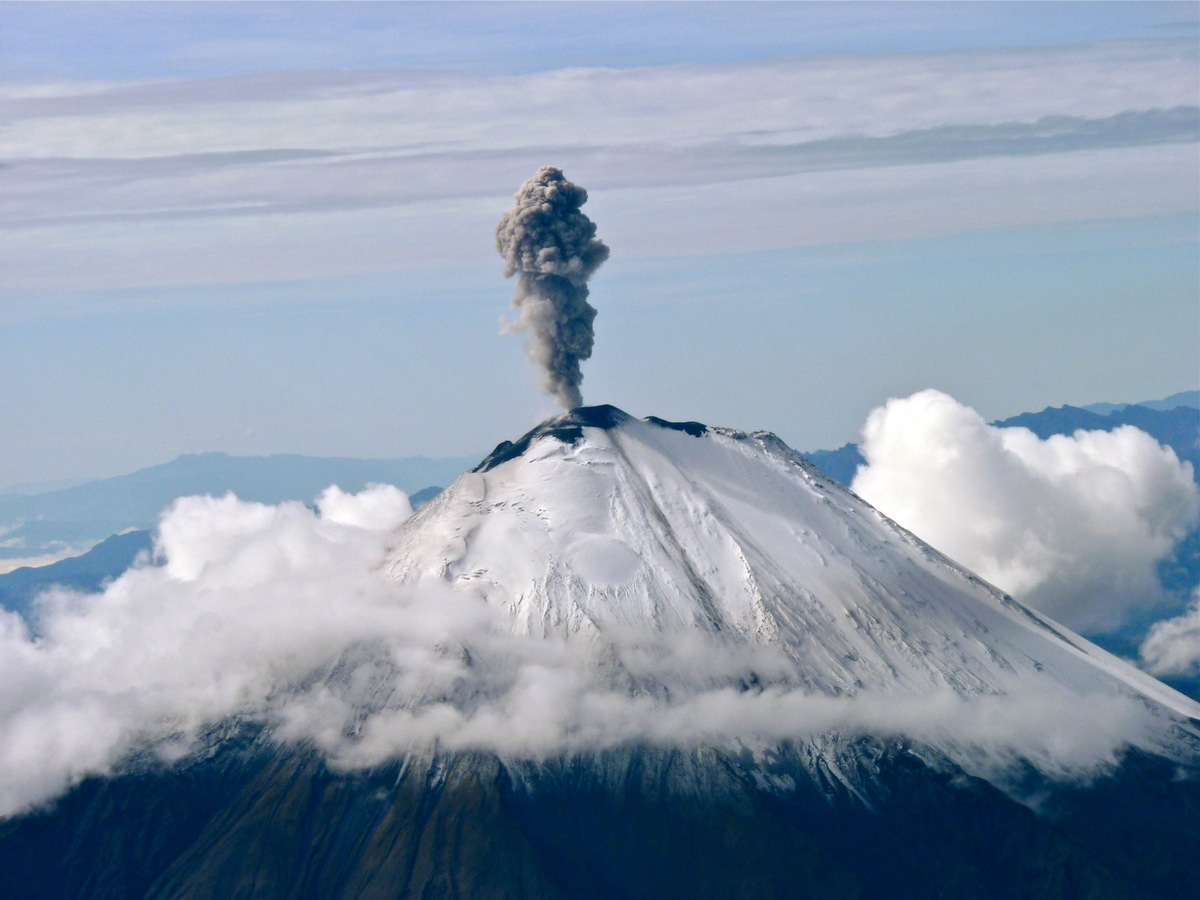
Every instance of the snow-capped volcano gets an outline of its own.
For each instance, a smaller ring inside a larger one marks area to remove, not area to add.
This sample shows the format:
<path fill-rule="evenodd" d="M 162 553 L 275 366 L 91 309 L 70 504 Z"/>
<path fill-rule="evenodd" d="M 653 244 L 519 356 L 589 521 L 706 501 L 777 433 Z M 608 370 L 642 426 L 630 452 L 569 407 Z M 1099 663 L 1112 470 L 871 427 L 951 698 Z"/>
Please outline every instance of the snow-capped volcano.
<path fill-rule="evenodd" d="M 1138 697 L 1169 718 L 1200 719 L 1200 706 L 1015 601 L 959 567 L 812 467 L 774 435 L 633 417 L 611 406 L 584 407 L 545 422 L 514 443 L 504 443 L 403 527 L 389 561 L 390 574 L 405 583 L 447 582 L 455 591 L 481 599 L 504 615 L 516 635 L 558 636 L 601 647 L 636 636 L 699 634 L 709 647 L 746 652 L 748 675 L 758 684 L 779 684 L 826 696 L 851 697 L 866 692 L 919 693 L 949 690 L 960 696 L 1003 696 L 1017 683 L 1088 696 Z M 713 682 L 712 669 L 699 664 L 690 674 Z M 686 679 L 689 673 L 658 670 L 667 679 Z"/>
<path fill-rule="evenodd" d="M 116 713 L 124 712 L 129 735 L 52 809 L 0 823 L 0 859 L 7 897 L 417 897 L 640 898 L 1053 897 L 1173 898 L 1194 894 L 1200 815 L 1200 707 L 975 578 L 815 470 L 772 435 L 631 417 L 612 407 L 578 408 L 501 447 L 424 509 L 396 526 L 408 504 L 379 486 L 354 497 L 327 490 L 315 511 L 297 504 L 276 509 L 202 497 L 175 510 L 160 530 L 166 566 L 133 570 L 96 601 L 92 616 L 136 623 L 138 642 L 113 655 L 87 608 L 65 612 L 46 645 L 13 639 L 26 659 L 78 650 L 88 691 L 48 692 L 22 717 L 94 703 L 84 746 L 92 751 Z M 25 727 L 20 759 L 35 773 L 58 731 Z M 143 675 L 172 637 L 185 641 L 147 691 Z M 137 743 L 165 748 L 157 757 L 114 761 Z M 261 617 L 264 598 L 276 597 L 283 615 Z M 182 689 L 190 703 L 165 702 Z"/>

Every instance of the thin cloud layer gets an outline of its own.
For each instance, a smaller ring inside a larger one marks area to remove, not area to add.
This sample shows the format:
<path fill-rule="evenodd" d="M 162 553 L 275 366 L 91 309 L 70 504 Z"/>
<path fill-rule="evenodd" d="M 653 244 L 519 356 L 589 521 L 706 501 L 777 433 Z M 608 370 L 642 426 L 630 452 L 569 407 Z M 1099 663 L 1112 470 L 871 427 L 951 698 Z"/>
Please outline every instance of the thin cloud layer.
<path fill-rule="evenodd" d="M 802 199 L 803 215 L 773 214 L 722 249 L 727 252 L 826 242 L 953 233 L 962 229 L 1193 212 L 1198 78 L 1188 42 L 1163 41 L 1015 52 L 952 53 L 484 75 L 397 72 L 307 72 L 139 84 L 0 85 L 0 113 L 10 125 L 0 137 L 6 191 L 0 205 L 0 254 L 10 286 L 26 290 L 330 276 L 434 264 L 488 263 L 486 237 L 476 247 L 460 240 L 469 219 L 486 236 L 498 202 L 547 155 L 599 191 L 638 191 L 645 205 L 629 217 L 630 233 L 605 211 L 606 236 L 625 256 L 712 252 L 710 245 L 673 232 L 679 222 L 711 220 L 702 196 L 723 185 L 720 219 L 752 225 L 783 197 Z M 110 272 L 114 251 L 146 241 L 146 250 Z M 906 166 L 927 170 L 938 189 L 916 191 Z M 858 207 L 863 173 L 868 173 L 875 210 Z M 239 261 L 247 240 L 256 271 Z M 989 211 L 963 222 L 964 208 Z M 847 207 L 855 214 L 842 222 L 835 210 Z M 353 244 L 328 237 L 353 233 Z M 440 240 L 419 240 L 430 229 Z"/>
<path fill-rule="evenodd" d="M 1041 440 L 1028 429 L 990 427 L 976 411 L 939 392 L 930 389 L 873 410 L 866 424 L 861 449 L 868 465 L 860 468 L 851 486 L 860 496 L 946 554 L 999 587 L 1078 631 L 1116 628 L 1132 611 L 1150 608 L 1164 599 L 1154 569 L 1200 516 L 1200 496 L 1189 465 L 1141 431 L 1128 425 L 1110 432 L 1083 432 Z"/>
<path fill-rule="evenodd" d="M 1002 695 L 966 699 L 945 689 L 922 694 L 813 695 L 787 681 L 788 663 L 772 645 L 743 646 L 689 632 L 607 634 L 595 642 L 515 637 L 504 615 L 479 598 L 434 585 L 404 589 L 381 570 L 394 527 L 411 512 L 406 498 L 394 488 L 375 486 L 355 496 L 328 489 L 312 509 L 296 502 L 270 506 L 224 497 L 183 497 L 164 514 L 155 544 L 159 565 L 139 564 L 96 596 L 59 591 L 44 596 L 32 631 L 17 615 L 0 614 L 0 816 L 15 815 L 53 799 L 87 776 L 112 774 L 133 757 L 175 761 L 201 748 L 219 722 L 248 722 L 267 727 L 275 740 L 317 746 L 335 767 L 362 768 L 430 749 L 474 749 L 533 759 L 643 743 L 686 748 L 717 745 L 760 746 L 828 734 L 906 735 L 948 752 L 970 771 L 1000 780 L 1017 760 L 1028 760 L 1054 776 L 1085 777 L 1111 765 L 1129 743 L 1157 747 L 1155 714 L 1147 704 L 1127 695 L 1077 696 L 1043 683 L 1012 682 Z"/>

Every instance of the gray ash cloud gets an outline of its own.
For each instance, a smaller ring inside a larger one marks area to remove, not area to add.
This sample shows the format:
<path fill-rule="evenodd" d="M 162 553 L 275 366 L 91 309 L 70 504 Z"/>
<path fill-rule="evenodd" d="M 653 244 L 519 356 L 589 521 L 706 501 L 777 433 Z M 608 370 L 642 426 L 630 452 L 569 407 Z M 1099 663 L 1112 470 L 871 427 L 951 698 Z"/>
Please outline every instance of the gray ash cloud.
<path fill-rule="evenodd" d="M 608 257 L 610 249 L 596 237 L 596 226 L 580 209 L 587 199 L 587 191 L 567 180 L 560 169 L 545 165 L 515 194 L 515 206 L 503 215 L 496 231 L 497 248 L 505 261 L 505 277 L 518 276 L 512 303 L 519 313 L 512 329 L 529 331 L 528 356 L 544 370 L 543 389 L 567 410 L 582 405 L 580 363 L 591 356 L 594 343 L 593 323 L 597 311 L 588 302 L 587 280 Z"/>

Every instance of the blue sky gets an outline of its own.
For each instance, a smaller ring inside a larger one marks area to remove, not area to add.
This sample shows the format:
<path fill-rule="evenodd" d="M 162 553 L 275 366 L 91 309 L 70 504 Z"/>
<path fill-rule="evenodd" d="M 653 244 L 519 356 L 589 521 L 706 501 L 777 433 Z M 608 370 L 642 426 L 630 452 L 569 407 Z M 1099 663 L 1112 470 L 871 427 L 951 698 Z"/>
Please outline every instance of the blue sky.
<path fill-rule="evenodd" d="M 772 58 L 940 51 L 979 48 L 1038 48 L 1102 41 L 1194 36 L 1198 16 L 1194 3 L 1039 3 L 1034 11 L 1013 3 L 666 3 L 493 3 L 171 3 L 170 8 L 134 3 L 6 4 L 5 17 L 22 36 L 0 61 L 0 73 L 12 79 L 105 78 L 201 78 L 303 69 L 423 69 L 487 72 L 531 72 L 573 67 L 628 67 L 686 63 L 723 63 Z"/>
<path fill-rule="evenodd" d="M 802 450 L 853 441 L 868 411 L 889 398 L 933 386 L 995 418 L 1052 404 L 1151 399 L 1200 383 L 1200 8 L 1193 4 L 27 4 L 0 4 L 0 30 L 11 39 L 0 61 L 0 426 L 0 485 L 118 473 L 195 451 L 373 456 L 481 453 L 554 411 L 515 338 L 498 334 L 510 294 L 491 236 L 515 189 L 542 164 L 558 165 L 592 195 L 586 209 L 613 253 L 591 282 L 598 343 L 584 369 L 586 402 L 614 402 L 633 413 L 773 430 Z"/>

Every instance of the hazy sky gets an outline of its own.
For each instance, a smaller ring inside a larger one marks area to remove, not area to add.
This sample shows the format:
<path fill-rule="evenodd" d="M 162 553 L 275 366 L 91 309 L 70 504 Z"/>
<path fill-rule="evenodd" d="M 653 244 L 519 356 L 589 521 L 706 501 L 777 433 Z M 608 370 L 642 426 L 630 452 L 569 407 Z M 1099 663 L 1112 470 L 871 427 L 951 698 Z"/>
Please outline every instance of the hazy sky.
<path fill-rule="evenodd" d="M 596 353 L 584 366 L 584 401 L 615 403 L 633 413 L 773 430 L 799 449 L 829 448 L 856 438 L 869 410 L 894 397 L 936 387 L 992 419 L 1055 404 L 1145 400 L 1200 385 L 1200 8 L 1195 3 L 939 4 L 3 4 L 0 11 L 0 421 L 0 485 L 123 472 L 195 451 L 370 456 L 479 454 L 554 411 L 516 337 L 499 336 L 511 294 L 492 235 L 515 190 L 543 164 L 557 165 L 592 195 L 585 209 L 613 254 L 591 281 Z"/>

